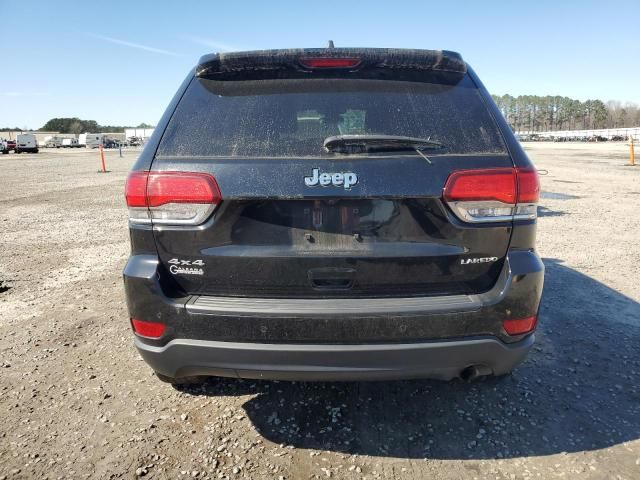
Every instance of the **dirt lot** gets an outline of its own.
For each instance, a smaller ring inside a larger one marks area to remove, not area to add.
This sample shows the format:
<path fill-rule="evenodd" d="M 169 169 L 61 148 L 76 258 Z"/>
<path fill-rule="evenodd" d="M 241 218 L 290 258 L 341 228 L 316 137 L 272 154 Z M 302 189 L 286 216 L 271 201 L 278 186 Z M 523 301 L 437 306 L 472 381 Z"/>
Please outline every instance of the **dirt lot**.
<path fill-rule="evenodd" d="M 108 152 L 108 174 L 98 174 L 98 153 L 83 150 L 0 156 L 0 479 L 27 478 L 301 478 L 508 478 L 640 478 L 640 247 L 640 168 L 625 167 L 627 151 L 624 145 L 592 144 L 529 144 L 526 148 L 544 175 L 538 245 L 548 270 L 537 344 L 527 361 L 509 378 L 470 383 L 421 381 L 315 384 L 220 380 L 181 393 L 157 381 L 132 346 L 120 275 L 128 253 L 127 219 L 122 197 L 125 174 L 137 154 Z"/>

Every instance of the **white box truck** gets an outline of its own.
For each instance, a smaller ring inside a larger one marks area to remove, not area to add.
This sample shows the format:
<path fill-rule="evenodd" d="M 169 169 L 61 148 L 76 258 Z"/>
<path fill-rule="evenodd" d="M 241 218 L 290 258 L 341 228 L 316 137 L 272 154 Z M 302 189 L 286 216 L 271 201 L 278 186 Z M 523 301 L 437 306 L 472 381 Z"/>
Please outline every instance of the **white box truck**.
<path fill-rule="evenodd" d="M 21 153 L 25 152 L 34 153 L 38 153 L 39 150 L 36 136 L 33 134 L 18 134 L 16 137 L 16 146 L 15 153 Z"/>
<path fill-rule="evenodd" d="M 76 148 L 80 146 L 77 139 L 73 138 L 66 138 L 62 139 L 62 147 L 65 148 Z"/>
<path fill-rule="evenodd" d="M 44 147 L 47 148 L 59 148 L 62 146 L 63 138 L 58 136 L 49 136 L 44 138 Z"/>
<path fill-rule="evenodd" d="M 99 146 L 104 144 L 104 135 L 102 134 L 87 133 L 85 137 L 85 146 L 88 148 L 98 148 Z"/>

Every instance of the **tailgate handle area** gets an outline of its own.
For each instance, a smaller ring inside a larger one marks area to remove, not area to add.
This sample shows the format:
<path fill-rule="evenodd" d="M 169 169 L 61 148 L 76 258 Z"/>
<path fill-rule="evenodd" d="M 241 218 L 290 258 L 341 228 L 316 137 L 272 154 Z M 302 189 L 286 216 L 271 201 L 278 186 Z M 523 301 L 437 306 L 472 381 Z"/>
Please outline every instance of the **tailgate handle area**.
<path fill-rule="evenodd" d="M 308 279 L 310 284 L 314 289 L 327 290 L 344 290 L 352 288 L 354 281 L 356 270 L 351 268 L 317 268 L 315 269 L 308 270 Z"/>

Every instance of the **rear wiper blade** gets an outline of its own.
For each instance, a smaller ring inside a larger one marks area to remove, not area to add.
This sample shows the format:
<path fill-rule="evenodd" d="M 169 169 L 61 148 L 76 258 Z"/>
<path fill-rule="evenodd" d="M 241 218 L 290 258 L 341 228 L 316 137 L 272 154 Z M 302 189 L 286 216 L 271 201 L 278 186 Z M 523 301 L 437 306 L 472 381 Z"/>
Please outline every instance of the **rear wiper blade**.
<path fill-rule="evenodd" d="M 328 137 L 324 140 L 323 145 L 326 150 L 330 152 L 349 153 L 358 153 L 376 151 L 393 151 L 412 150 L 420 152 L 422 150 L 430 150 L 444 148 L 444 144 L 429 139 L 404 136 L 363 134 L 347 134 Z"/>

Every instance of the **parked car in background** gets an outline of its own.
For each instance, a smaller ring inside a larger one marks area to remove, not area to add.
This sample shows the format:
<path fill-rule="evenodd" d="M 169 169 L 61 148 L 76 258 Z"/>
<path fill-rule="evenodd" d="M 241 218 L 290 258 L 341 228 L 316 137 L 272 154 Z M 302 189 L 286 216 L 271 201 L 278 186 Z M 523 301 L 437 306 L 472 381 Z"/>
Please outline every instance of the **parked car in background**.
<path fill-rule="evenodd" d="M 105 137 L 103 140 L 103 147 L 108 149 L 115 148 L 119 148 L 121 143 L 117 140 L 109 137 Z"/>
<path fill-rule="evenodd" d="M 15 153 L 38 153 L 39 150 L 36 136 L 33 134 L 18 134 L 16 138 L 17 145 L 16 146 Z"/>

